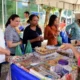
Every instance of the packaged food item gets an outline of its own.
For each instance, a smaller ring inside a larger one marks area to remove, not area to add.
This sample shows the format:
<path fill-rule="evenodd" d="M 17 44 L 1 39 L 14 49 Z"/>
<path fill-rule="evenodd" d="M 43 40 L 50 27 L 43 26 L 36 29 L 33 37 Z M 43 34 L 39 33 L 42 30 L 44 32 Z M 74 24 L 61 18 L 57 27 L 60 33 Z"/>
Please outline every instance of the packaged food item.
<path fill-rule="evenodd" d="M 58 61 L 54 60 L 50 60 L 46 62 L 51 66 L 52 66 L 56 65 Z"/>
<path fill-rule="evenodd" d="M 57 75 L 59 75 L 61 77 L 65 76 L 64 75 L 69 73 L 69 71 L 65 69 L 61 66 L 59 65 L 55 65 L 57 66 L 52 66 L 50 69 L 50 70 L 53 74 L 53 72 L 57 73 Z"/>
<path fill-rule="evenodd" d="M 51 80 L 51 79 L 46 77 L 42 75 L 36 71 L 32 69 L 30 69 L 30 73 L 34 75 L 42 80 Z"/>
<path fill-rule="evenodd" d="M 60 59 L 58 62 L 58 64 L 64 65 L 68 65 L 68 61 L 64 59 Z"/>
<path fill-rule="evenodd" d="M 56 49 L 49 49 L 45 47 L 36 47 L 35 50 L 36 52 L 42 55 L 48 54 L 52 53 L 56 51 Z"/>
<path fill-rule="evenodd" d="M 57 65 L 58 61 L 63 58 L 62 57 L 62 56 L 57 57 L 59 58 L 48 60 L 47 63 L 48 65 L 53 66 Z"/>

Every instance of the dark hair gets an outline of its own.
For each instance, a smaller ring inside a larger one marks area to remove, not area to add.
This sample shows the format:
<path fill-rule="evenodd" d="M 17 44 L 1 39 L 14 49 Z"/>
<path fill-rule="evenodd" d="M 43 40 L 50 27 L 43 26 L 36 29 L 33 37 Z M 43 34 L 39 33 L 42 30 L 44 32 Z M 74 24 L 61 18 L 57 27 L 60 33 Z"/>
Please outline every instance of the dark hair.
<path fill-rule="evenodd" d="M 33 14 L 29 16 L 29 18 L 28 22 L 29 22 L 35 17 L 39 18 L 37 15 Z"/>
<path fill-rule="evenodd" d="M 12 14 L 9 18 L 5 25 L 6 27 L 10 24 L 10 20 L 14 20 L 15 18 L 20 17 L 16 14 Z"/>
<path fill-rule="evenodd" d="M 64 19 L 61 20 L 65 23 L 66 23 L 66 20 Z"/>
<path fill-rule="evenodd" d="M 50 17 L 48 26 L 51 26 L 49 27 L 53 26 L 54 22 L 57 17 L 56 15 L 51 15 Z"/>
<path fill-rule="evenodd" d="M 27 11 L 23 12 L 29 15 L 30 13 Z"/>
<path fill-rule="evenodd" d="M 30 23 L 29 19 L 27 22 L 28 23 Z"/>

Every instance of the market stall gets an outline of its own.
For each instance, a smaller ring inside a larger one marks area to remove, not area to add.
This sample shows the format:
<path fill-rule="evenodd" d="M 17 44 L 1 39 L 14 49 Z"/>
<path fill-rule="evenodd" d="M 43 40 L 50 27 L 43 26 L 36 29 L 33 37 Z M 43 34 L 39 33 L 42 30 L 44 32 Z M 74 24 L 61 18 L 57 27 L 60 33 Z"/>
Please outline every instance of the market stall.
<path fill-rule="evenodd" d="M 76 80 L 77 70 L 77 68 L 76 59 L 72 57 L 74 57 L 71 50 L 63 51 L 59 51 L 59 48 L 57 47 L 51 46 L 47 46 L 45 47 L 37 47 L 35 48 L 35 52 L 31 53 L 28 53 L 22 56 L 19 56 L 11 57 L 10 61 L 11 63 L 11 76 L 12 80 L 64 80 L 68 79 L 72 80 Z"/>

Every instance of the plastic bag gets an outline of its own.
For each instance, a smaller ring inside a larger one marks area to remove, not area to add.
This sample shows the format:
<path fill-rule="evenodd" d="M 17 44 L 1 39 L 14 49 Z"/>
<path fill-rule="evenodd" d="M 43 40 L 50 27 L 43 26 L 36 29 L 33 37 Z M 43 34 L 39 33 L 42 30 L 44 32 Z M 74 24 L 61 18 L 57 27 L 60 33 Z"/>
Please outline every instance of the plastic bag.
<path fill-rule="evenodd" d="M 28 39 L 27 45 L 25 47 L 25 53 L 31 53 L 32 51 L 32 47 L 30 41 Z"/>
<path fill-rule="evenodd" d="M 16 48 L 15 53 L 15 55 L 22 56 L 23 55 L 19 44 Z"/>
<path fill-rule="evenodd" d="M 57 37 L 58 45 L 60 46 L 62 43 L 62 37 L 60 35 Z"/>

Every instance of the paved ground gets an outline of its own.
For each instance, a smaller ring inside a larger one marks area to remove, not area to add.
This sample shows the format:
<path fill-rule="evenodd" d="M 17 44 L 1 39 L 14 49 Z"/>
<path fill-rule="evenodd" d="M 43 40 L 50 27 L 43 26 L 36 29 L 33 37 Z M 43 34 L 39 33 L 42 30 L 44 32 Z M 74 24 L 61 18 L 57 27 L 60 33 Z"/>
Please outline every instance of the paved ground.
<path fill-rule="evenodd" d="M 8 74 L 9 64 L 3 64 L 2 67 L 2 71 L 1 75 L 0 80 L 6 80 L 7 72 Z"/>

